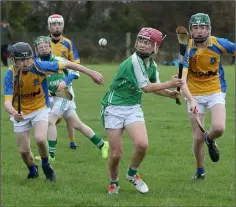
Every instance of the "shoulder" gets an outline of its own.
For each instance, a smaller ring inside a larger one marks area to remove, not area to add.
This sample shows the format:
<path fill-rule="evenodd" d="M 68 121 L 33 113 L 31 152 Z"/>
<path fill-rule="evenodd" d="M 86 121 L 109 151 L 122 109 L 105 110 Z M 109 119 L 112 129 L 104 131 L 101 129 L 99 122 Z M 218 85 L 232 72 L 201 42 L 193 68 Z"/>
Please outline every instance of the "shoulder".
<path fill-rule="evenodd" d="M 130 59 L 129 58 L 126 60 L 130 60 L 133 66 L 135 66 L 133 67 L 140 65 L 138 66 L 143 65 L 143 60 L 138 56 L 136 52 L 134 52 L 130 57 Z"/>
<path fill-rule="evenodd" d="M 222 47 L 226 47 L 228 43 L 230 43 L 234 44 L 227 39 L 225 38 L 221 38 L 212 36 L 211 37 L 213 44 L 215 43 L 216 44 L 217 43 L 221 45 Z"/>
<path fill-rule="evenodd" d="M 72 43 L 72 41 L 66 37 L 64 36 L 63 35 L 61 39 L 64 43 L 65 42 L 71 45 Z"/>
<path fill-rule="evenodd" d="M 15 71 L 13 67 L 14 66 L 10 66 L 5 72 L 5 78 L 4 76 L 5 79 L 8 78 L 15 76 Z"/>

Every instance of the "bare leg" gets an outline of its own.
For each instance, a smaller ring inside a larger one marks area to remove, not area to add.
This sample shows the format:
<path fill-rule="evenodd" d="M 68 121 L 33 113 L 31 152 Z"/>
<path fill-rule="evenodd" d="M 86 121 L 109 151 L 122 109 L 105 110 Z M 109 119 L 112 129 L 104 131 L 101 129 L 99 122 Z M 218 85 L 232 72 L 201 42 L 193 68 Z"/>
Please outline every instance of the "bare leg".
<path fill-rule="evenodd" d="M 214 139 L 213 140 L 223 135 L 223 134 L 225 130 L 225 126 L 226 114 L 225 105 L 223 104 L 216 104 L 210 108 L 211 114 L 211 127 L 208 133 L 210 139 Z"/>
<path fill-rule="evenodd" d="M 76 129 L 80 131 L 82 134 L 90 139 L 95 135 L 95 132 L 88 126 L 81 121 L 76 113 L 71 114 L 69 117 L 66 117 L 67 122 L 70 123 L 71 126 Z"/>
<path fill-rule="evenodd" d="M 141 122 L 137 122 L 127 125 L 125 128 L 132 139 L 134 147 L 130 165 L 131 168 L 138 168 L 144 158 L 145 157 L 148 145 L 148 138 L 145 123 L 140 121 Z"/>
<path fill-rule="evenodd" d="M 197 168 L 203 168 L 204 166 L 204 135 L 199 128 L 196 121 L 195 115 L 191 113 L 189 113 L 190 120 L 192 128 L 192 136 L 193 140 L 192 144 L 193 154 L 194 154 Z M 204 127 L 204 114 L 199 114 L 199 117 Z"/>
<path fill-rule="evenodd" d="M 30 148 L 30 130 L 23 132 L 17 132 L 15 133 L 16 139 L 17 144 L 19 148 L 19 151 L 23 160 L 25 164 L 29 167 L 33 165 L 34 165 L 34 158 Z"/>
<path fill-rule="evenodd" d="M 47 139 L 48 123 L 48 122 L 43 120 L 35 123 L 33 127 L 34 131 L 34 135 L 38 149 L 38 151 L 40 155 L 42 158 L 47 157 L 49 156 L 48 147 Z"/>

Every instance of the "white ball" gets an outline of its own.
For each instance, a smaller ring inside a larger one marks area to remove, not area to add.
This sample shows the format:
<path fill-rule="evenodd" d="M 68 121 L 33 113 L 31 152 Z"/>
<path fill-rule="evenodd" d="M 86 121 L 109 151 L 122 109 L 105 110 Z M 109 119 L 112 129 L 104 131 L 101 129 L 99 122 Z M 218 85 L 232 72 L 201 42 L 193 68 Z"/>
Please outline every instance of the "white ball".
<path fill-rule="evenodd" d="M 107 44 L 107 40 L 105 38 L 101 38 L 98 42 L 99 45 L 102 46 L 106 46 Z"/>

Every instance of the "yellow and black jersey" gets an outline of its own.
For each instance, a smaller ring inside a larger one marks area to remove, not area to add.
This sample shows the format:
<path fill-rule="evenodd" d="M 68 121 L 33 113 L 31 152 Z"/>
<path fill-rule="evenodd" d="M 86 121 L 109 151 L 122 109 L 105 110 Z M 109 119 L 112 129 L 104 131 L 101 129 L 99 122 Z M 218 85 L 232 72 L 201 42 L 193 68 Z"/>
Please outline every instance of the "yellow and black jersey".
<path fill-rule="evenodd" d="M 80 63 L 80 57 L 78 52 L 74 44 L 67 38 L 63 36 L 62 36 L 59 42 L 55 43 L 52 40 L 51 43 L 52 52 L 55 56 L 59 56 L 64 58 L 72 62 L 79 63 Z"/>
<path fill-rule="evenodd" d="M 183 72 L 188 72 L 187 81 L 188 86 L 190 91 L 192 95 L 204 95 L 211 94 L 219 92 L 226 92 L 226 82 L 224 76 L 224 72 L 221 58 L 223 53 L 230 53 L 235 55 L 235 44 L 223 38 L 219 38 L 211 36 L 208 43 L 207 47 L 203 49 L 197 48 L 192 39 L 188 42 L 185 55 L 184 60 Z"/>
<path fill-rule="evenodd" d="M 49 107 L 50 105 L 48 95 L 48 89 L 46 79 L 46 75 L 50 73 L 56 73 L 64 67 L 64 63 L 60 62 L 34 61 L 34 63 L 31 67 L 29 71 L 23 72 L 20 78 L 21 88 L 20 92 L 21 94 L 21 111 L 23 112 L 23 116 L 29 114 L 39 109 Z M 10 66 L 8 70 L 5 72 L 4 83 L 4 89 L 5 101 L 12 101 L 13 106 L 17 111 L 18 105 L 17 97 L 19 93 L 18 75 L 13 66 Z"/>

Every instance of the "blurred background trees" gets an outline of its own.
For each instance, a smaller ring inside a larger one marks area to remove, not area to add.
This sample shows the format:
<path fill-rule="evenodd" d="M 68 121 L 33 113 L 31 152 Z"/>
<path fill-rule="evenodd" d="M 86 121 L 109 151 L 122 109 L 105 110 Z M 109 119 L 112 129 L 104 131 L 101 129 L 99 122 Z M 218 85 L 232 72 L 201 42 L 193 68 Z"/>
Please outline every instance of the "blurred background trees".
<path fill-rule="evenodd" d="M 76 44 L 80 52 L 82 57 L 92 60 L 99 59 L 103 56 L 104 60 L 115 61 L 119 61 L 124 58 L 125 50 L 126 33 L 131 32 L 132 42 L 131 46 L 132 48 L 137 32 L 144 26 L 148 26 L 156 28 L 163 32 L 167 37 L 162 46 L 162 54 L 166 59 L 168 55 L 173 58 L 178 50 L 178 46 L 175 34 L 175 29 L 179 24 L 188 27 L 188 22 L 191 15 L 198 12 L 208 13 L 211 18 L 213 35 L 227 38 L 234 42 L 235 36 L 235 1 L 142 1 L 7 1 L 1 0 L 1 19 L 9 20 L 15 41 L 25 41 L 32 42 L 35 37 L 48 34 L 47 25 L 47 20 L 48 16 L 54 13 L 60 14 L 64 17 L 65 23 L 64 34 Z M 101 37 L 107 38 L 108 42 L 106 49 L 98 47 L 97 42 Z"/>

